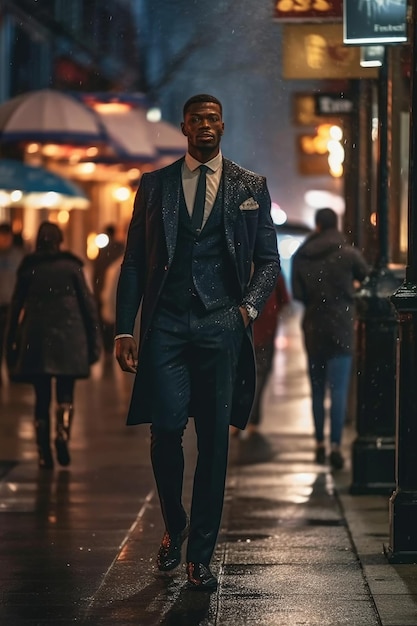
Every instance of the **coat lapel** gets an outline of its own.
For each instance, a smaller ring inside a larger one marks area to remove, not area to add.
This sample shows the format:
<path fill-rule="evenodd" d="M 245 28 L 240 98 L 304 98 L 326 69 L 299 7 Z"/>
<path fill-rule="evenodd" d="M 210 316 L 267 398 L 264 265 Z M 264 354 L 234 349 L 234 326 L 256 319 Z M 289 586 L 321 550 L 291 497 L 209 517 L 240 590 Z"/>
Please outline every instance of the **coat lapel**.
<path fill-rule="evenodd" d="M 226 159 L 223 159 L 223 171 L 224 183 L 223 187 L 224 205 L 223 217 L 226 240 L 229 251 L 234 260 L 236 256 L 234 236 L 235 230 L 235 223 L 237 218 L 239 207 L 238 199 L 239 195 L 237 192 L 238 178 L 232 162 Z"/>
<path fill-rule="evenodd" d="M 181 175 L 181 170 L 184 159 L 183 158 L 173 164 L 174 165 L 164 177 L 162 183 L 162 213 L 168 257 L 168 263 L 171 263 L 174 255 L 177 236 L 180 196 L 182 182 Z"/>
<path fill-rule="evenodd" d="M 181 189 L 181 175 L 182 165 L 184 157 L 173 164 L 169 171 L 164 175 L 162 183 L 162 213 L 168 257 L 168 262 L 171 263 L 174 255 L 177 236 L 179 216 L 179 209 Z M 240 186 L 239 182 L 238 169 L 233 163 L 227 159 L 223 159 L 223 175 L 224 179 L 223 192 L 223 213 L 224 227 L 227 245 L 232 258 L 236 259 L 235 243 L 234 239 L 235 225 L 239 210 Z"/>

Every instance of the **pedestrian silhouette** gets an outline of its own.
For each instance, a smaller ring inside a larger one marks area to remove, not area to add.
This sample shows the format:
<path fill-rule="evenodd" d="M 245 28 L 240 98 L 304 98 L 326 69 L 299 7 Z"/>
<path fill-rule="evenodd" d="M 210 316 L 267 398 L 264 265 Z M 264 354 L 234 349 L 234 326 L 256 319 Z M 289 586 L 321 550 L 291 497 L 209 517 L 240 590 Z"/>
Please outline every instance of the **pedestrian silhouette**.
<path fill-rule="evenodd" d="M 253 340 L 255 353 L 256 371 L 256 385 L 254 401 L 249 419 L 248 424 L 243 434 L 247 433 L 244 438 L 248 438 L 257 433 L 262 419 L 263 401 L 264 392 L 272 370 L 275 351 L 275 340 L 278 328 L 280 317 L 285 307 L 290 301 L 290 297 L 284 276 L 280 273 L 275 284 L 275 286 L 262 311 L 253 323 Z M 239 429 L 231 427 L 231 434 L 236 435 L 240 433 Z"/>
<path fill-rule="evenodd" d="M 253 324 L 253 331 L 257 378 L 255 397 L 247 429 L 251 434 L 257 431 L 262 419 L 262 403 L 264 391 L 273 366 L 273 362 L 275 350 L 275 339 L 277 332 L 279 322 L 279 318 L 285 306 L 291 301 L 283 274 L 281 273 L 278 277 L 273 291 L 267 301 L 263 310 Z"/>
<path fill-rule="evenodd" d="M 94 260 L 93 269 L 93 289 L 97 302 L 101 325 L 104 347 L 106 353 L 113 353 L 114 326 L 114 318 L 111 322 L 103 316 L 103 308 L 105 305 L 103 292 L 106 282 L 106 277 L 109 267 L 124 253 L 124 242 L 117 238 L 117 229 L 112 223 L 105 227 L 105 233 L 108 237 L 108 244 L 99 250 L 98 257 Z"/>
<path fill-rule="evenodd" d="M 0 223 L 0 385 L 2 382 L 2 368 L 6 328 L 10 305 L 16 279 L 16 273 L 24 254 L 21 248 L 16 245 L 12 227 L 7 221 Z"/>
<path fill-rule="evenodd" d="M 316 445 L 316 463 L 326 463 L 326 450 L 324 438 L 325 410 L 325 399 L 326 391 L 330 391 L 330 463 L 334 469 L 341 469 L 345 463 L 340 448 L 345 416 L 354 347 L 354 322 L 355 316 L 354 281 L 362 281 L 367 276 L 369 269 L 361 253 L 346 242 L 344 237 L 337 227 L 337 215 L 331 208 L 324 208 L 317 211 L 315 217 L 316 229 L 306 240 L 295 253 L 292 264 L 292 296 L 304 304 L 304 312 L 302 324 L 312 393 L 312 408 L 314 421 Z"/>
<path fill-rule="evenodd" d="M 16 284 L 11 303 L 7 339 L 7 359 L 10 375 L 13 381 L 32 383 L 35 393 L 34 418 L 40 468 L 51 469 L 54 464 L 50 443 L 50 413 L 52 394 L 52 380 L 56 383 L 55 393 L 57 404 L 55 410 L 56 427 L 55 444 L 57 459 L 60 465 L 67 466 L 71 460 L 68 446 L 73 418 L 75 380 L 89 377 L 91 365 L 99 359 L 101 348 L 101 338 L 98 315 L 94 297 L 87 285 L 83 271 L 83 262 L 70 252 L 60 250 L 63 239 L 61 230 L 53 223 L 43 221 L 38 231 L 35 252 L 25 256 L 18 270 Z"/>

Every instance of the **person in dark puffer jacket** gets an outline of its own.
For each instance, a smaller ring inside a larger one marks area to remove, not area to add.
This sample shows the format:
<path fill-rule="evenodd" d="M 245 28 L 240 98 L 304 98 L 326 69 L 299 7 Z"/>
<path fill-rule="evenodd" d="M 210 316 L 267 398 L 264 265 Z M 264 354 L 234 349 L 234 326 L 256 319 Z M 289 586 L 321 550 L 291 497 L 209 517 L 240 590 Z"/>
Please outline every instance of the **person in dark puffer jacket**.
<path fill-rule="evenodd" d="M 354 322 L 355 318 L 354 283 L 363 281 L 369 272 L 369 268 L 361 253 L 346 242 L 344 236 L 337 228 L 337 215 L 331 208 L 324 208 L 317 211 L 315 217 L 316 229 L 297 250 L 293 258 L 292 269 L 292 290 L 294 299 L 301 301 L 304 305 L 304 313 L 302 325 L 307 356 L 312 393 L 312 407 L 314 420 L 316 444 L 316 462 L 325 464 L 326 456 L 324 437 L 325 405 L 325 392 L 329 389 L 331 402 L 330 413 L 331 430 L 330 437 L 330 463 L 333 469 L 341 469 L 344 464 L 340 446 L 345 416 L 354 347 Z"/>
<path fill-rule="evenodd" d="M 26 255 L 18 269 L 17 279 L 10 309 L 6 344 L 9 373 L 12 381 L 32 383 L 35 393 L 35 426 L 40 468 L 51 469 L 54 464 L 50 442 L 50 410 L 52 394 L 52 380 L 56 382 L 56 428 L 55 447 L 59 464 L 66 467 L 71 462 L 68 445 L 73 417 L 73 404 L 75 380 L 89 377 L 91 365 L 99 359 L 102 345 L 98 314 L 94 297 L 87 285 L 83 270 L 83 261 L 71 253 L 60 249 L 63 238 L 60 228 L 51 222 L 43 222 L 38 231 L 35 252 Z"/>

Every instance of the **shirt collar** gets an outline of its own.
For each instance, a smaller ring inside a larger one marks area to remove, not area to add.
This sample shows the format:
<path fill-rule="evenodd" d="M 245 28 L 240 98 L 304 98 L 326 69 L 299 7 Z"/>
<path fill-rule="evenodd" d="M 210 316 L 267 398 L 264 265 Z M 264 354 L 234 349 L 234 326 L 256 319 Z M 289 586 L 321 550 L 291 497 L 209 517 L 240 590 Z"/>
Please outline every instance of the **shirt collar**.
<path fill-rule="evenodd" d="M 217 171 L 221 167 L 222 163 L 222 154 L 219 149 L 219 153 L 212 159 L 204 164 L 212 171 Z M 190 171 L 195 171 L 202 163 L 197 160 L 193 157 L 192 157 L 188 151 L 185 156 L 185 162 L 187 166 Z"/>

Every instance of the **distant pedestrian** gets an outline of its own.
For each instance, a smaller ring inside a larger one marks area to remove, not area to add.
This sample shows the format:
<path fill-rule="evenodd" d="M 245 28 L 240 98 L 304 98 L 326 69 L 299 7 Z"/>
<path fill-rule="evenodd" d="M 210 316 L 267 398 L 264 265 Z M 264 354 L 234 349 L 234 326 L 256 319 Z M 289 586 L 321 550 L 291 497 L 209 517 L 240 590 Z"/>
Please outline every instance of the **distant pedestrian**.
<path fill-rule="evenodd" d="M 303 303 L 305 308 L 302 322 L 312 393 L 312 407 L 314 420 L 316 444 L 316 463 L 326 463 L 326 451 L 324 437 L 325 409 L 325 392 L 329 389 L 331 402 L 330 415 L 330 463 L 334 469 L 342 469 L 344 462 L 340 447 L 345 418 L 354 347 L 354 322 L 355 316 L 354 281 L 362 282 L 370 270 L 361 253 L 346 242 L 343 235 L 337 228 L 337 215 L 331 208 L 324 208 L 317 211 L 315 218 L 316 229 L 299 248 L 293 257 L 292 272 L 292 287 L 293 297 Z"/>
<path fill-rule="evenodd" d="M 101 318 L 103 323 L 113 328 L 115 323 L 116 313 L 116 299 L 117 287 L 121 264 L 123 260 L 123 254 L 114 260 L 108 267 L 105 274 L 101 295 Z"/>
<path fill-rule="evenodd" d="M 272 370 L 275 351 L 275 339 L 277 332 L 279 322 L 279 318 L 285 306 L 289 304 L 290 298 L 287 288 L 284 276 L 281 272 L 278 276 L 274 289 L 266 303 L 264 308 L 253 324 L 253 333 L 256 365 L 257 379 L 255 397 L 247 429 L 251 432 L 256 432 L 260 424 L 262 416 L 262 406 L 263 394 L 270 374 Z"/>
<path fill-rule="evenodd" d="M 56 420 L 55 448 L 59 464 L 66 467 L 71 461 L 68 447 L 73 417 L 75 379 L 88 378 L 91 365 L 99 359 L 101 347 L 101 336 L 95 300 L 86 283 L 83 271 L 83 262 L 70 252 L 59 250 L 63 239 L 61 230 L 53 223 L 43 221 L 38 232 L 35 251 L 24 258 L 19 268 L 12 300 L 7 338 L 7 352 L 9 371 L 14 381 L 32 383 L 35 393 L 35 424 L 40 468 L 50 469 L 54 465 L 50 444 L 50 410 L 52 394 L 52 380 L 56 381 L 55 394 L 57 403 L 55 412 Z"/>
<path fill-rule="evenodd" d="M 0 225 L 0 385 L 2 381 L 1 374 L 4 349 L 5 336 L 7 321 L 11 300 L 15 284 L 17 270 L 24 255 L 23 251 L 15 244 L 14 235 L 11 224 L 3 221 Z"/>
<path fill-rule="evenodd" d="M 108 237 L 108 244 L 102 248 L 99 249 L 99 253 L 94 262 L 93 271 L 93 289 L 97 302 L 101 324 L 104 346 L 106 353 L 112 353 L 114 345 L 114 321 L 110 322 L 103 316 L 102 312 L 104 304 L 103 299 L 103 291 L 106 281 L 106 276 L 108 269 L 117 259 L 123 255 L 125 244 L 118 238 L 116 226 L 110 223 L 105 229 L 105 233 Z"/>
<path fill-rule="evenodd" d="M 249 436 L 257 432 L 262 418 L 262 405 L 264 392 L 272 370 L 275 352 L 275 341 L 280 317 L 285 307 L 290 301 L 290 297 L 284 276 L 281 272 L 278 276 L 274 289 L 268 299 L 263 310 L 253 323 L 253 338 L 255 354 L 256 370 L 257 377 L 254 401 L 246 430 Z M 238 434 L 239 430 L 231 427 L 232 434 Z"/>

